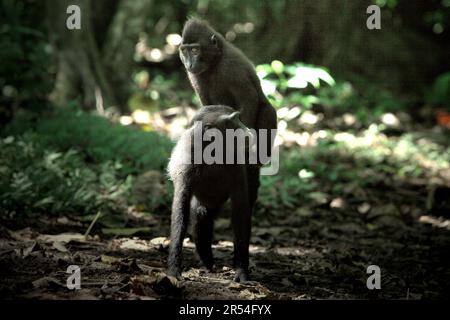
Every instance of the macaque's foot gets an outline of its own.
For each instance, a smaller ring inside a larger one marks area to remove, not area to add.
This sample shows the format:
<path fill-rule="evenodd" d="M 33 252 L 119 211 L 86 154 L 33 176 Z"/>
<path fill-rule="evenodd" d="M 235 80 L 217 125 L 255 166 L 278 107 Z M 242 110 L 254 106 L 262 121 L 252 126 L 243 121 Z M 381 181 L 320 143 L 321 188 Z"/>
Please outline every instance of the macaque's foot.
<path fill-rule="evenodd" d="M 210 258 L 208 258 L 204 259 L 206 258 L 201 259 L 203 264 L 206 269 L 208 269 L 208 271 L 213 272 L 214 270 L 214 261 L 212 257 Z"/>
<path fill-rule="evenodd" d="M 169 268 L 167 271 L 167 275 L 170 276 L 174 277 L 178 280 L 182 280 L 183 279 L 181 275 L 181 270 L 178 268 L 172 267 L 174 268 Z"/>
<path fill-rule="evenodd" d="M 215 273 L 215 268 L 213 263 L 212 263 L 208 265 L 205 265 L 205 267 L 208 271 L 213 273 L 214 271 Z"/>
<path fill-rule="evenodd" d="M 249 278 L 248 271 L 244 269 L 240 268 L 239 267 L 236 271 L 234 279 L 235 282 L 242 282 L 249 281 Z"/>
<path fill-rule="evenodd" d="M 204 267 L 206 269 L 203 269 L 204 274 L 208 275 L 212 275 L 212 274 L 216 273 L 216 269 L 213 267 L 210 268 Z"/>

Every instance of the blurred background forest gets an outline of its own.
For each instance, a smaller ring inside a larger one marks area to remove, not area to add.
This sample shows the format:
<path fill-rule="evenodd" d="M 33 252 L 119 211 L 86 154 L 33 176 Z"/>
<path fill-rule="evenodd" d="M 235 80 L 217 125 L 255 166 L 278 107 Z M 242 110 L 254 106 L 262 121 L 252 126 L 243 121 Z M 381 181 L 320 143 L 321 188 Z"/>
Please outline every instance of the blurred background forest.
<path fill-rule="evenodd" d="M 364 248 L 376 246 L 376 258 L 387 260 L 401 247 L 410 258 L 424 259 L 437 276 L 450 278 L 448 268 L 433 269 L 442 256 L 439 250 L 449 244 L 450 213 L 450 0 L 407 1 L 403 0 L 231 1 L 85 0 L 1 0 L 0 5 L 0 220 L 5 228 L 17 230 L 31 225 L 46 232 L 79 231 L 83 234 L 94 219 L 88 233 L 104 236 L 167 236 L 172 188 L 164 173 L 173 143 L 200 104 L 191 88 L 177 51 L 183 25 L 189 15 L 205 18 L 254 62 L 264 91 L 278 112 L 281 165 L 279 175 L 263 177 L 255 220 L 255 244 L 274 246 L 296 239 L 292 245 L 313 246 L 311 241 L 366 239 L 357 243 Z M 334 257 L 320 270 L 346 278 L 359 264 L 337 271 L 337 260 L 369 261 L 375 257 L 356 248 Z M 416 297 L 435 297 L 448 292 L 447 284 L 419 279 Z M 73 3 L 82 8 L 81 30 L 66 29 L 67 7 Z M 371 3 L 381 7 L 381 31 L 366 28 L 367 8 Z M 421 266 L 411 279 L 392 276 L 398 290 L 406 290 L 427 267 Z M 427 243 L 422 249 L 383 245 L 383 234 L 388 234 L 392 243 Z M 422 257 L 432 243 L 439 254 Z M 294 276 L 289 286 L 306 286 Z M 329 292 L 317 290 L 311 296 L 330 296 Z M 432 230 L 444 230 L 448 233 L 438 234 Z M 389 297 L 399 297 L 396 290 Z"/>

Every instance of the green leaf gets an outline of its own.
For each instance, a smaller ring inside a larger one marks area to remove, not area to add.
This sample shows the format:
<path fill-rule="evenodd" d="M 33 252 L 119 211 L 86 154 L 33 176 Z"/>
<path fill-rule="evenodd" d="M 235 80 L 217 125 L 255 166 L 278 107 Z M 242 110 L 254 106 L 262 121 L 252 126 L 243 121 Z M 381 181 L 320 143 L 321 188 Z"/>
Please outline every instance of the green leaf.
<path fill-rule="evenodd" d="M 278 74 L 280 74 L 282 73 L 284 69 L 284 65 L 281 61 L 277 60 L 273 60 L 275 61 L 272 61 L 271 66 L 274 72 Z"/>

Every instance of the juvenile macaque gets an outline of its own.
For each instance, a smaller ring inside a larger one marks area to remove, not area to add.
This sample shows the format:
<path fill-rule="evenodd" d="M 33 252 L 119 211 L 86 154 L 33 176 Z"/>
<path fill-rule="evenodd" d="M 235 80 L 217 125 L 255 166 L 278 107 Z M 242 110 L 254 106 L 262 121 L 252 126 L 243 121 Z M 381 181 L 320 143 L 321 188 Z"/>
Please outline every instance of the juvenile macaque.
<path fill-rule="evenodd" d="M 211 271 L 214 265 L 212 250 L 214 219 L 226 201 L 230 198 L 232 213 L 231 219 L 234 236 L 234 265 L 236 272 L 235 281 L 248 281 L 249 245 L 251 229 L 251 208 L 249 194 L 247 164 L 237 164 L 215 163 L 211 164 L 201 163 L 194 164 L 195 152 L 201 152 L 208 147 L 208 142 L 201 144 L 200 151 L 195 147 L 198 142 L 196 132 L 200 132 L 200 138 L 212 130 L 220 133 L 225 137 L 228 129 L 239 130 L 243 133 L 247 133 L 249 129 L 239 120 L 239 112 L 227 106 L 215 105 L 201 108 L 192 121 L 190 128 L 186 130 L 177 143 L 172 153 L 168 168 L 169 175 L 174 185 L 174 194 L 171 219 L 171 239 L 168 263 L 168 274 L 180 278 L 182 267 L 182 247 L 188 224 L 191 218 L 193 225 L 193 236 L 198 254 L 203 263 Z M 236 155 L 247 152 L 250 142 L 243 145 L 231 144 L 224 138 L 221 142 L 224 146 L 223 156 L 232 151 Z"/>

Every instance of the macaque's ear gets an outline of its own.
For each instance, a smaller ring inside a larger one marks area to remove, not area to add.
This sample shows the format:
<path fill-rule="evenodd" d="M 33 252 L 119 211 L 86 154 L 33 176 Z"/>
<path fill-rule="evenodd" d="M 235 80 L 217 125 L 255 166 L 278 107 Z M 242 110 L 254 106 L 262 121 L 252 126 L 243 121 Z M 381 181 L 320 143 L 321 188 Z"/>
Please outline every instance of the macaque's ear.
<path fill-rule="evenodd" d="M 240 112 L 238 111 L 236 111 L 230 114 L 227 114 L 221 115 L 217 118 L 216 122 L 219 123 L 227 123 L 228 121 L 232 121 L 237 122 L 235 121 L 240 121 L 239 116 L 240 116 Z"/>
<path fill-rule="evenodd" d="M 218 43 L 217 36 L 214 34 L 213 34 L 210 39 L 210 43 L 214 46 L 218 47 Z"/>
<path fill-rule="evenodd" d="M 213 125 L 210 123 L 205 123 L 204 125 L 203 123 L 203 127 L 202 125 L 204 131 L 211 130 L 209 129 L 213 128 Z"/>
<path fill-rule="evenodd" d="M 238 111 L 234 112 L 229 116 L 230 121 L 231 120 L 239 120 L 240 118 L 239 119 L 240 115 L 240 112 Z"/>

